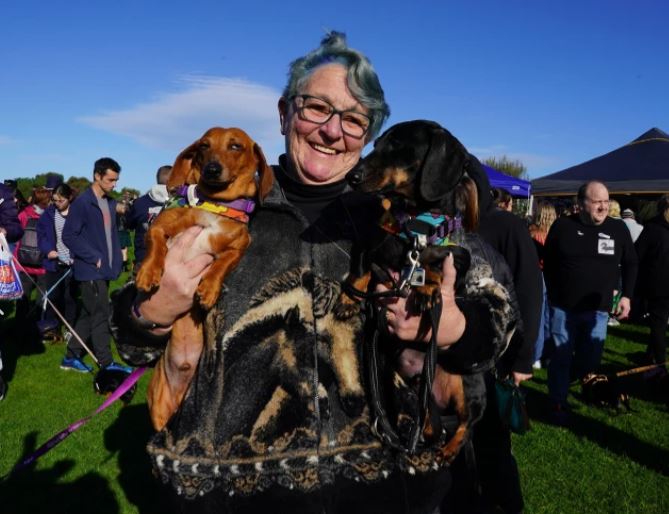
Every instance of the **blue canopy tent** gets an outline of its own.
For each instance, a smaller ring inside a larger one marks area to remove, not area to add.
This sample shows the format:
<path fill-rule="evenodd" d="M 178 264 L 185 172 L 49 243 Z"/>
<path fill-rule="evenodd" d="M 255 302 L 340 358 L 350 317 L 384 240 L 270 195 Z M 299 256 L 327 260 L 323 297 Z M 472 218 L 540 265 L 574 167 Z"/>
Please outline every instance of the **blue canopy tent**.
<path fill-rule="evenodd" d="M 532 181 L 534 196 L 555 196 L 574 195 L 584 182 L 595 179 L 602 181 L 607 185 L 610 193 L 621 194 L 655 194 L 669 192 L 669 135 L 658 128 L 653 128 L 626 145 L 583 163 Z"/>
<path fill-rule="evenodd" d="M 490 181 L 491 187 L 504 189 L 513 197 L 520 197 L 528 199 L 530 198 L 531 190 L 531 182 L 522 179 L 507 175 L 485 164 L 482 164 Z"/>

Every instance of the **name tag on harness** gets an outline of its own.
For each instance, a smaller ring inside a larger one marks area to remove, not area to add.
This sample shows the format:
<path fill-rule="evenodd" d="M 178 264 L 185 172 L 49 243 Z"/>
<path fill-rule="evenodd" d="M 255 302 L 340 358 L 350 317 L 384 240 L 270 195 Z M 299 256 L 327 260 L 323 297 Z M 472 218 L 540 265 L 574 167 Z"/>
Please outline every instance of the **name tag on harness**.
<path fill-rule="evenodd" d="M 598 239 L 598 254 L 605 255 L 614 255 L 615 251 L 614 245 L 615 241 L 611 239 Z"/>

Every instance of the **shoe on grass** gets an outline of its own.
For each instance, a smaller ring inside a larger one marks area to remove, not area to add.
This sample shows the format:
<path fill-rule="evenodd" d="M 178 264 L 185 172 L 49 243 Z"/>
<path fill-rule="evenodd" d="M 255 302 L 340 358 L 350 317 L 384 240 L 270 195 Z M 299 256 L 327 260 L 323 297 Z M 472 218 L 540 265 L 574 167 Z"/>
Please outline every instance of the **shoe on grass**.
<path fill-rule="evenodd" d="M 121 371 L 126 373 L 129 374 L 133 371 L 133 367 L 124 366 L 116 362 L 112 361 L 111 363 L 107 365 L 104 369 L 111 371 Z"/>
<path fill-rule="evenodd" d="M 66 357 L 61 361 L 60 368 L 67 371 L 76 371 L 82 373 L 89 373 L 93 371 L 91 367 L 83 363 L 80 359 L 76 358 L 68 358 Z"/>
<path fill-rule="evenodd" d="M 563 405 L 559 403 L 553 403 L 550 408 L 550 411 L 548 416 L 548 420 L 550 424 L 560 427 L 569 427 L 571 419 L 571 414 L 570 409 L 568 405 Z"/>
<path fill-rule="evenodd" d="M 616 318 L 612 317 L 610 317 L 607 323 L 607 325 L 611 327 L 615 327 L 620 325 L 620 323 Z"/>

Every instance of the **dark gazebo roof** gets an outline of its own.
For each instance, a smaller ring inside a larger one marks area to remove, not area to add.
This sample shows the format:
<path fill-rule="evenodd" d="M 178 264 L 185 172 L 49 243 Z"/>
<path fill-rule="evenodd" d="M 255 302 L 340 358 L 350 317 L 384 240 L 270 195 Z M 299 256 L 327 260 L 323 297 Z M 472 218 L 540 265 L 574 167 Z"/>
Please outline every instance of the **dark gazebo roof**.
<path fill-rule="evenodd" d="M 532 193 L 537 196 L 554 196 L 575 194 L 581 184 L 589 180 L 600 180 L 606 184 L 611 193 L 660 193 L 669 192 L 669 135 L 658 128 L 653 128 L 626 145 L 603 155 L 583 163 L 532 181 Z"/>

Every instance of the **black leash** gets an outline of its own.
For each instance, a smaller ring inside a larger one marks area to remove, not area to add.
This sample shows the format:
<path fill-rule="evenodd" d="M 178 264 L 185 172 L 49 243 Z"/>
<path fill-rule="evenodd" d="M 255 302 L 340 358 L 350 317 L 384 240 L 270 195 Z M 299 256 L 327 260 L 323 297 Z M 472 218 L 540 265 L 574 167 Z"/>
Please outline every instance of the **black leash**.
<path fill-rule="evenodd" d="M 442 303 L 439 301 L 434 303 L 432 307 L 428 312 L 430 317 L 432 331 L 429 344 L 425 356 L 421 379 L 421 387 L 420 392 L 421 408 L 419 412 L 419 424 L 413 428 L 418 433 L 412 434 L 410 441 L 410 452 L 414 452 L 423 428 L 427 423 L 431 424 L 433 437 L 437 438 L 441 429 L 441 424 L 432 390 L 437 362 L 438 347 L 437 340 L 440 318 L 442 310 Z"/>
<path fill-rule="evenodd" d="M 422 371 L 419 395 L 420 407 L 413 421 L 413 425 L 409 435 L 408 443 L 404 445 L 390 420 L 383 404 L 379 379 L 379 338 L 382 333 L 387 333 L 386 308 L 382 308 L 377 314 L 376 325 L 369 344 L 368 377 L 372 409 L 374 414 L 372 429 L 375 434 L 393 448 L 412 455 L 416 452 L 424 428 L 429 419 L 435 439 L 439 437 L 441 430 L 441 423 L 432 391 L 438 351 L 437 338 L 442 307 L 441 302 L 435 302 L 432 308 L 427 312 L 430 317 L 432 332 L 426 353 Z"/>
<path fill-rule="evenodd" d="M 372 431 L 392 448 L 405 452 L 408 450 L 401 443 L 400 438 L 390 422 L 386 411 L 383 405 L 379 383 L 379 338 L 381 333 L 387 333 L 387 328 L 385 322 L 387 309 L 384 306 L 378 314 L 375 327 L 369 344 L 368 375 L 372 408 L 374 413 Z"/>

